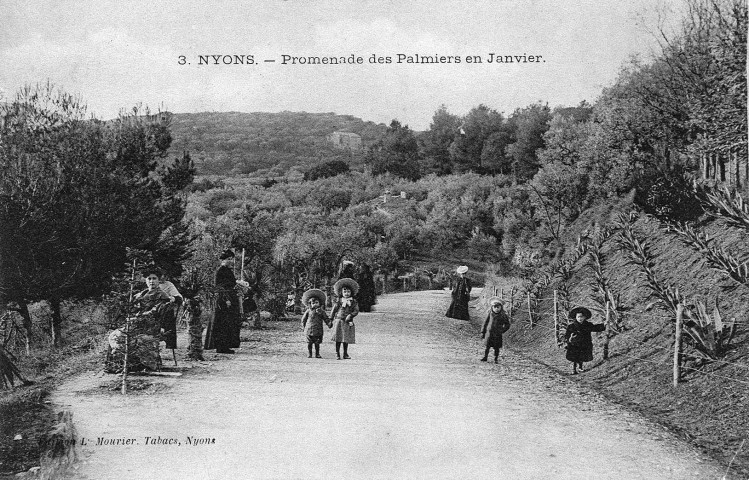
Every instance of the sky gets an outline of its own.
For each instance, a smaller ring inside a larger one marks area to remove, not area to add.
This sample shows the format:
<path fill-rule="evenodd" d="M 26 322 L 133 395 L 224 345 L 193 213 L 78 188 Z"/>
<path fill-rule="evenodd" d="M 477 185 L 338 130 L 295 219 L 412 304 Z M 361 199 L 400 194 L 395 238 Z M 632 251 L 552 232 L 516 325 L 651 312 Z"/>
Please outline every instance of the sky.
<path fill-rule="evenodd" d="M 0 95 L 10 99 L 22 85 L 50 81 L 67 92 L 79 95 L 97 118 L 108 119 L 137 105 L 179 113 L 210 111 L 269 112 L 289 111 L 334 112 L 386 124 L 394 118 L 416 130 L 427 129 L 435 111 L 444 104 L 451 113 L 462 115 L 481 103 L 506 114 L 538 101 L 554 106 L 593 102 L 605 87 L 613 83 L 623 63 L 635 53 L 646 59 L 657 49 L 654 33 L 659 12 L 678 10 L 679 0 L 487 0 L 468 1 L 370 0 L 350 1 L 327 0 L 179 1 L 4 1 L 0 21 Z M 362 57 L 362 64 L 316 65 L 282 64 L 283 57 Z M 430 64 L 405 62 L 414 56 L 453 57 L 451 63 Z M 534 56 L 534 62 L 514 63 L 488 62 L 494 56 Z M 220 64 L 200 65 L 200 56 L 216 55 Z M 233 55 L 242 56 L 243 64 L 224 64 L 224 56 L 233 61 Z M 391 63 L 370 63 L 371 56 L 391 58 Z M 467 57 L 479 57 L 482 63 L 467 63 Z"/>

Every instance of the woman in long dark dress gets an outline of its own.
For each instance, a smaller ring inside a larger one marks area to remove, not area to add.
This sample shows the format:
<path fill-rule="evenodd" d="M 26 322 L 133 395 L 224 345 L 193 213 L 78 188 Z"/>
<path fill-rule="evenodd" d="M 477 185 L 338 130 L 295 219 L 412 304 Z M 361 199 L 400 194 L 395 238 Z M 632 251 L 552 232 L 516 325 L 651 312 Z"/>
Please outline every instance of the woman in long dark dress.
<path fill-rule="evenodd" d="M 472 287 L 469 279 L 465 277 L 465 273 L 469 270 L 467 266 L 461 266 L 457 268 L 458 278 L 452 291 L 452 301 L 446 313 L 447 317 L 464 320 L 470 320 L 470 317 L 468 309 L 468 303 L 470 299 L 470 294 Z"/>
<path fill-rule="evenodd" d="M 593 355 L 592 332 L 602 332 L 606 329 L 604 323 L 594 324 L 587 321 L 592 317 L 592 313 L 586 307 L 576 307 L 569 311 L 569 317 L 572 322 L 568 324 L 565 333 L 566 359 L 573 363 L 573 374 L 577 374 L 578 368 L 582 371 L 584 368 L 583 363 L 588 362 L 593 360 Z"/>
<path fill-rule="evenodd" d="M 359 291 L 356 297 L 361 312 L 369 312 L 372 310 L 372 306 L 376 303 L 376 295 L 374 279 L 371 268 L 368 264 L 363 264 L 357 276 L 356 280 L 359 285 Z"/>
<path fill-rule="evenodd" d="M 231 349 L 239 346 L 239 327 L 241 328 L 239 309 L 239 301 L 236 289 L 237 282 L 230 265 L 235 255 L 231 250 L 227 250 L 220 255 L 221 265 L 216 272 L 215 283 L 217 293 L 216 304 L 213 317 L 208 327 L 204 348 L 209 349 L 215 348 L 217 353 L 231 354 L 235 352 Z"/>

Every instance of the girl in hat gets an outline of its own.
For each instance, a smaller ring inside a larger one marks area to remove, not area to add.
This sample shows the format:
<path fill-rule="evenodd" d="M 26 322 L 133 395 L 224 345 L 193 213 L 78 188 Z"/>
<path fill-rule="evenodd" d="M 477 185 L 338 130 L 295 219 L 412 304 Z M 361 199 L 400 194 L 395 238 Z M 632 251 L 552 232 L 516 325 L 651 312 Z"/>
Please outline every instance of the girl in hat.
<path fill-rule="evenodd" d="M 490 300 L 490 309 L 484 322 L 482 327 L 481 334 L 482 338 L 485 338 L 485 352 L 481 361 L 486 361 L 491 348 L 494 348 L 494 362 L 498 364 L 499 349 L 502 348 L 502 334 L 506 332 L 510 327 L 510 322 L 508 316 L 504 311 L 501 299 L 493 296 Z"/>
<path fill-rule="evenodd" d="M 341 342 L 343 345 L 343 359 L 350 359 L 348 352 L 348 344 L 355 344 L 355 326 L 352 319 L 359 313 L 358 304 L 354 297 L 359 289 L 357 282 L 350 278 L 343 278 L 334 283 L 334 291 L 338 299 L 331 312 L 331 318 L 333 318 L 334 340 L 336 343 L 336 351 L 337 359 L 341 360 L 340 351 Z"/>
<path fill-rule="evenodd" d="M 465 276 L 468 270 L 467 266 L 464 265 L 459 267 L 455 270 L 459 277 L 452 291 L 452 301 L 446 313 L 447 317 L 464 320 L 470 320 L 468 308 L 468 303 L 470 299 L 470 292 L 472 288 L 470 281 Z"/>
<path fill-rule="evenodd" d="M 593 355 L 592 332 L 602 332 L 606 329 L 604 323 L 594 324 L 588 321 L 592 316 L 590 310 L 584 307 L 576 307 L 569 311 L 569 319 L 573 321 L 567 325 L 565 335 L 566 355 L 566 359 L 573 362 L 573 374 L 577 374 L 578 366 L 581 372 L 584 370 L 583 362 L 588 362 L 593 360 Z"/>
<path fill-rule="evenodd" d="M 322 290 L 316 289 L 312 289 L 305 291 L 302 297 L 302 303 L 308 306 L 301 319 L 302 326 L 307 339 L 309 358 L 312 358 L 312 346 L 314 345 L 316 358 L 322 358 L 319 351 L 323 336 L 323 322 L 330 328 L 332 323 L 326 314 L 323 306 L 326 299 L 325 294 Z"/>

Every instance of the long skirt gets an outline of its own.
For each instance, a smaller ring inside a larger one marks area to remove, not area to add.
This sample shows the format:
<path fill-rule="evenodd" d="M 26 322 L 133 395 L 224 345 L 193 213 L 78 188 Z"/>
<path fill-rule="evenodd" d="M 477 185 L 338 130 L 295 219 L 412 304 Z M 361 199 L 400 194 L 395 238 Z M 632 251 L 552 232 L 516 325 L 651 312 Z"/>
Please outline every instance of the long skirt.
<path fill-rule="evenodd" d="M 177 307 L 173 305 L 168 305 L 163 312 L 160 323 L 161 327 L 164 331 L 162 337 L 166 344 L 167 349 L 177 349 L 177 338 L 176 311 Z"/>
<path fill-rule="evenodd" d="M 446 317 L 453 318 L 463 320 L 470 320 L 470 317 L 468 307 L 468 297 L 459 297 L 453 299 L 446 313 Z"/>
<path fill-rule="evenodd" d="M 236 325 L 232 318 L 231 311 L 227 309 L 217 309 L 209 323 L 204 346 L 206 350 L 215 349 L 219 351 L 224 351 L 237 346 L 238 334 L 236 330 Z"/>

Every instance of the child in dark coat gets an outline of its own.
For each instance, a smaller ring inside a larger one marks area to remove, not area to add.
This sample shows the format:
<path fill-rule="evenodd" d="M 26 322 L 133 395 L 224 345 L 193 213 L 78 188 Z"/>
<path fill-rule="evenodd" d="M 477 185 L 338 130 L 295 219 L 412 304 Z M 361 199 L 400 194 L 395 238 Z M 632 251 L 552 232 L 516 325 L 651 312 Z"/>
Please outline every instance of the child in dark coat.
<path fill-rule="evenodd" d="M 576 307 L 569 311 L 569 317 L 572 322 L 568 324 L 565 334 L 566 356 L 567 360 L 573 362 L 573 374 L 577 374 L 578 368 L 582 371 L 584 370 L 583 362 L 593 361 L 593 355 L 592 332 L 602 332 L 606 329 L 604 323 L 594 324 L 587 321 L 592 317 L 592 313 L 586 307 Z"/>
<path fill-rule="evenodd" d="M 315 358 L 322 358 L 319 351 L 323 336 L 323 324 L 325 324 L 330 328 L 332 324 L 324 309 L 325 299 L 325 293 L 318 289 L 310 289 L 303 293 L 302 302 L 309 307 L 304 313 L 301 320 L 302 326 L 307 339 L 309 358 L 312 358 L 312 346 L 315 345 Z"/>
<path fill-rule="evenodd" d="M 493 296 L 490 300 L 490 309 L 483 324 L 481 332 L 482 338 L 485 338 L 485 352 L 481 361 L 486 361 L 491 348 L 494 348 L 494 362 L 498 364 L 499 349 L 502 348 L 502 334 L 506 332 L 510 327 L 510 322 L 508 316 L 504 311 L 501 299 Z"/>

